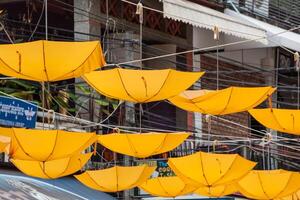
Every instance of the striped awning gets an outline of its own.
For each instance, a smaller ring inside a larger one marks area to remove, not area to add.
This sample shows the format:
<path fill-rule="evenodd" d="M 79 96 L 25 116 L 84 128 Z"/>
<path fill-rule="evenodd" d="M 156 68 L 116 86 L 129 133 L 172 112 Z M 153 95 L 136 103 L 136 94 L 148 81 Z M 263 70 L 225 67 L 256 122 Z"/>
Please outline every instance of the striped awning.
<path fill-rule="evenodd" d="M 186 23 L 196 27 L 208 29 L 212 31 L 216 25 L 222 33 L 246 39 L 255 39 L 266 36 L 266 31 L 260 28 L 250 25 L 246 23 L 241 20 L 236 19 L 228 15 L 223 13 L 189 1 L 183 0 L 163 0 L 163 5 L 164 17 L 172 19 Z M 260 40 L 260 42 L 265 42 L 264 40 Z"/>

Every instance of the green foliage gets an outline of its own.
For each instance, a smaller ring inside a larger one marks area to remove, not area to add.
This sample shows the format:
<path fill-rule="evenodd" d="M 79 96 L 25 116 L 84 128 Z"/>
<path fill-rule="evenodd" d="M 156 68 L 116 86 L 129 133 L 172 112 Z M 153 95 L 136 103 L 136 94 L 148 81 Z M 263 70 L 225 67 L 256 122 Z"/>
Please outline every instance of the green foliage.
<path fill-rule="evenodd" d="M 78 111 L 78 107 L 83 106 L 83 101 L 79 98 L 82 97 L 91 98 L 96 104 L 102 107 L 102 112 L 108 115 L 110 106 L 116 109 L 119 102 L 116 100 L 108 98 L 103 96 L 93 97 L 93 91 L 90 87 L 85 84 L 78 84 L 74 87 L 81 92 L 74 93 L 74 91 L 62 90 L 65 92 L 65 96 L 64 93 L 55 92 L 51 91 L 51 95 L 53 99 L 48 95 L 46 98 L 46 102 L 47 108 L 52 110 L 59 111 L 60 107 L 67 110 L 68 112 L 72 112 L 74 113 Z M 0 80 L 0 91 L 7 94 L 26 100 L 35 102 L 41 106 L 41 85 L 38 83 L 24 80 L 14 79 L 9 79 L 7 80 Z M 75 104 L 75 106 L 70 106 L 70 102 Z M 69 100 L 66 103 L 66 97 Z"/>

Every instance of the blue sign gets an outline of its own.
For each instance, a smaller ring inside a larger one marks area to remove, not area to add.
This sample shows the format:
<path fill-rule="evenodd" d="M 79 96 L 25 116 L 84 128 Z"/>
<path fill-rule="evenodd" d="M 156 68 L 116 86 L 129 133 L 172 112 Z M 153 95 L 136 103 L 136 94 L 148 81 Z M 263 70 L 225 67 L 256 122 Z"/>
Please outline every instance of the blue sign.
<path fill-rule="evenodd" d="M 7 97 L 1 96 L 0 97 L 0 124 L 3 125 L 13 127 L 35 128 L 37 116 L 37 108 L 38 107 L 33 104 L 27 103 L 24 101 Z"/>

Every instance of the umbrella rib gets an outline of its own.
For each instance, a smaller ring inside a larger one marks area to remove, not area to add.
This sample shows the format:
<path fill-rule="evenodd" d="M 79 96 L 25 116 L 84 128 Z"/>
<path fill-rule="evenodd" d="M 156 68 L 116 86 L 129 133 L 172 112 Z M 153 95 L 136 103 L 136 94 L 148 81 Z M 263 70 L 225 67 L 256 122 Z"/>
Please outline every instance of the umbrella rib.
<path fill-rule="evenodd" d="M 117 71 L 119 75 L 120 80 L 124 90 L 128 96 L 134 100 L 134 101 L 139 102 L 140 102 L 140 101 L 136 99 L 128 92 L 124 83 L 119 69 L 117 69 Z"/>
<path fill-rule="evenodd" d="M 64 73 L 66 74 L 58 77 L 57 77 L 54 79 L 52 80 L 59 80 L 64 77 L 66 77 L 64 76 L 70 74 L 80 68 L 90 57 L 97 49 L 98 41 L 96 45 L 96 46 L 92 52 L 91 50 L 91 52 L 86 58 L 79 66 L 72 70 L 66 73 Z M 100 69 L 102 66 L 99 66 Z"/>
<path fill-rule="evenodd" d="M 159 184 L 164 192 L 168 195 L 174 197 L 174 196 L 167 191 L 163 186 L 163 184 L 161 184 L 159 177 L 157 179 Z M 176 194 L 176 196 L 177 196 L 177 195 Z"/>
<path fill-rule="evenodd" d="M 165 134 L 165 136 L 161 144 L 155 149 L 154 150 L 151 155 L 155 155 L 156 153 L 160 153 L 159 152 L 162 148 L 165 143 L 168 136 L 168 134 Z"/>
<path fill-rule="evenodd" d="M 157 93 L 153 94 L 155 95 L 151 95 L 153 96 L 149 98 L 144 101 L 145 102 L 150 102 L 150 100 L 157 96 L 165 85 L 168 79 L 168 78 L 170 75 L 172 71 L 172 70 L 169 69 L 169 71 L 166 77 L 166 78 L 161 86 L 158 90 Z"/>
<path fill-rule="evenodd" d="M 36 159 L 30 155 L 30 154 L 26 152 L 24 148 L 22 146 L 20 142 L 15 133 L 14 128 L 12 128 L 14 136 L 14 138 L 15 138 L 18 145 L 18 147 L 20 147 L 23 152 L 28 156 L 34 160 L 38 160 Z"/>
<path fill-rule="evenodd" d="M 291 177 L 293 172 L 292 172 L 289 177 L 289 179 L 286 184 L 285 186 L 278 194 L 274 199 L 275 199 L 279 198 L 281 194 L 282 194 L 285 189 L 285 187 L 286 189 L 289 184 L 291 180 Z M 290 193 L 292 194 L 295 192 Z M 287 197 L 289 195 L 288 193 Z"/>
<path fill-rule="evenodd" d="M 232 168 L 233 164 L 237 158 L 238 156 L 239 155 L 235 155 L 235 157 L 233 161 L 232 163 L 231 161 L 231 163 L 227 170 L 223 175 L 219 177 L 219 179 L 212 183 L 212 185 L 224 178 L 231 168 Z M 234 181 L 233 179 L 232 181 Z M 220 166 L 221 168 L 221 165 Z"/>
<path fill-rule="evenodd" d="M 286 130 L 280 123 L 276 116 L 275 115 L 272 108 L 270 108 L 270 110 L 274 119 L 279 127 L 284 131 Z"/>
<path fill-rule="evenodd" d="M 118 166 L 115 166 L 116 170 L 116 191 L 119 191 L 119 185 L 118 172 Z"/>
<path fill-rule="evenodd" d="M 93 183 L 94 183 L 100 188 L 102 188 L 108 191 L 109 192 L 113 191 L 111 190 L 109 190 L 109 189 L 99 185 L 92 177 L 89 173 L 89 171 L 87 171 L 83 173 L 86 173 L 87 175 Z M 98 187 L 97 190 L 99 190 Z"/>
<path fill-rule="evenodd" d="M 85 145 L 81 145 L 74 153 L 77 153 L 81 151 L 82 150 L 84 150 L 93 143 L 97 141 L 97 138 L 95 133 L 92 133 L 88 140 L 83 144 Z M 88 134 L 86 133 L 81 133 L 84 134 Z"/>
<path fill-rule="evenodd" d="M 57 143 L 58 137 L 58 129 L 56 132 L 55 141 L 53 145 L 53 146 L 52 150 L 48 156 L 45 160 L 45 161 L 49 159 L 53 154 Z"/>
<path fill-rule="evenodd" d="M 138 152 L 137 151 L 134 147 L 134 146 L 131 141 L 128 134 L 125 134 L 127 139 L 129 143 L 129 145 L 135 156 L 138 156 Z"/>
<path fill-rule="evenodd" d="M 268 194 L 266 192 L 263 186 L 263 184 L 259 173 L 257 173 L 258 179 L 260 183 L 262 189 L 265 195 L 268 199 L 273 199 L 271 198 L 270 198 Z"/>
<path fill-rule="evenodd" d="M 68 157 L 68 163 L 64 170 L 63 169 L 63 173 L 62 171 L 59 176 L 56 177 L 60 177 L 64 176 L 64 174 L 67 170 L 69 167 L 71 159 L 72 158 Z M 79 159 L 79 164 L 81 167 L 81 161 L 79 157 L 78 161 Z"/>
<path fill-rule="evenodd" d="M 0 57 L 0 61 L 9 69 L 16 73 L 28 78 L 28 79 L 32 80 L 36 80 L 36 78 L 23 74 L 19 72 L 11 67 Z"/>
<path fill-rule="evenodd" d="M 142 174 L 143 176 L 148 167 L 148 165 L 144 164 L 144 168 L 142 172 L 141 174 L 140 172 L 140 175 L 138 179 L 135 183 L 131 184 L 130 187 L 134 187 L 138 185 L 136 185 L 140 180 Z M 147 178 L 144 182 L 149 178 L 148 176 Z"/>
<path fill-rule="evenodd" d="M 210 185 L 208 181 L 204 171 L 204 167 L 202 157 L 202 152 L 199 152 L 200 157 L 200 161 L 202 169 L 202 174 L 205 180 L 207 186 L 211 186 Z"/>
<path fill-rule="evenodd" d="M 209 101 L 210 98 L 212 98 L 212 97 L 217 95 L 217 91 L 213 91 L 216 93 L 212 95 L 211 94 L 212 93 L 207 93 L 200 96 L 196 97 L 192 99 L 189 99 L 190 102 L 195 105 L 198 109 L 202 110 L 203 114 L 211 114 L 209 113 L 205 110 L 197 105 L 202 103 L 201 102 L 202 101 Z M 202 96 L 203 97 L 204 97 L 209 94 L 210 94 L 210 97 L 208 100 L 206 97 L 206 99 L 196 102 L 198 101 L 194 101 L 194 99 L 196 99 Z"/>
<path fill-rule="evenodd" d="M 41 170 L 44 174 L 44 175 L 50 179 L 51 179 L 53 178 L 49 176 L 45 171 L 45 162 L 43 161 L 41 162 L 37 161 Z M 43 166 L 41 166 L 42 163 Z"/>
<path fill-rule="evenodd" d="M 188 176 L 186 176 L 184 172 L 183 174 L 176 166 L 176 164 L 172 163 L 172 161 L 170 159 L 169 157 L 168 164 L 175 174 L 178 176 L 178 174 L 184 177 L 192 182 L 196 182 L 198 185 L 198 181 L 196 181 L 192 178 Z M 180 158 L 172 158 L 175 159 L 182 159 Z"/>
<path fill-rule="evenodd" d="M 218 115 L 224 114 L 222 113 L 225 111 L 229 104 L 231 99 L 234 87 L 230 87 L 230 94 L 228 98 L 228 100 L 224 107 L 224 109 L 219 112 Z"/>
<path fill-rule="evenodd" d="M 295 130 L 295 116 L 292 114 L 291 113 L 293 120 L 293 130 Z"/>
<path fill-rule="evenodd" d="M 91 86 L 100 93 L 107 97 L 108 97 L 115 99 L 119 99 L 106 93 L 102 91 L 97 87 L 90 81 L 88 79 L 86 76 L 87 75 L 83 75 L 82 77 L 88 84 L 89 85 Z"/>
<path fill-rule="evenodd" d="M 261 103 L 265 96 L 270 97 L 272 94 L 273 93 L 269 94 L 269 92 L 274 88 L 270 88 L 272 89 L 266 90 L 268 91 L 264 93 L 261 98 L 258 99 L 255 103 L 250 106 L 247 107 L 243 110 L 249 110 Z"/>
<path fill-rule="evenodd" d="M 42 41 L 43 53 L 43 58 L 44 70 L 47 80 L 48 81 L 49 81 L 48 72 L 47 74 L 46 60 L 45 49 L 44 45 L 44 41 Z"/>
<path fill-rule="evenodd" d="M 180 192 L 176 194 L 179 195 L 185 195 L 186 192 L 184 192 L 187 187 L 188 189 L 188 185 L 186 183 L 182 183 L 184 184 L 184 187 L 179 191 Z"/>
<path fill-rule="evenodd" d="M 191 99 L 186 95 L 183 93 L 186 97 L 186 100 L 188 100 L 190 104 L 191 103 L 193 105 L 197 106 L 195 107 L 198 108 L 201 112 L 199 113 L 203 112 L 201 113 L 207 113 L 204 109 L 198 106 L 196 102 L 195 102 L 192 100 L 201 96 L 201 95 L 192 99 Z M 205 95 L 206 94 L 202 95 L 205 96 Z"/>

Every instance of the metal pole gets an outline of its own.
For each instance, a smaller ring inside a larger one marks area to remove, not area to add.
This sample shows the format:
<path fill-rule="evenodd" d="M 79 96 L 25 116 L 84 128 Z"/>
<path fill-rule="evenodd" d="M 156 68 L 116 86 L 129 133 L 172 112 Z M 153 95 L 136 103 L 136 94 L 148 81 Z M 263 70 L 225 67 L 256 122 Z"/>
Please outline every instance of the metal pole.
<path fill-rule="evenodd" d="M 43 129 L 44 131 L 45 116 L 45 109 L 44 111 L 45 107 L 45 86 L 44 82 L 45 81 L 41 82 L 42 90 L 42 101 L 43 115 L 42 119 Z"/>
<path fill-rule="evenodd" d="M 217 90 L 219 90 L 219 47 L 217 47 L 217 85 Z M 217 40 L 217 46 L 219 45 L 219 40 Z"/>
<path fill-rule="evenodd" d="M 48 40 L 48 7 L 47 0 L 45 0 L 45 39 Z"/>
<path fill-rule="evenodd" d="M 142 59 L 143 57 L 142 52 L 143 54 L 142 50 L 143 46 L 142 48 L 143 38 L 143 7 L 138 8 L 137 6 L 137 11 L 139 11 L 139 20 L 140 26 L 139 43 L 139 51 L 140 61 L 141 59 L 140 64 L 140 68 L 142 71 Z M 140 129 L 140 134 L 142 131 L 142 105 L 140 102 L 139 107 L 139 113 Z M 143 5 L 139 2 L 141 5 L 139 6 L 141 6 Z"/>
<path fill-rule="evenodd" d="M 296 66 L 297 74 L 297 109 L 299 109 L 300 99 L 300 90 L 299 92 L 300 88 L 300 70 L 298 66 Z"/>
<path fill-rule="evenodd" d="M 44 4 L 45 2 L 45 39 L 48 40 L 48 7 L 47 0 L 45 0 Z M 43 128 L 44 130 L 45 116 L 45 109 L 44 111 L 45 105 L 45 85 L 44 81 L 40 84 L 42 84 L 42 100 L 43 114 L 43 118 L 42 120 L 43 124 Z"/>

